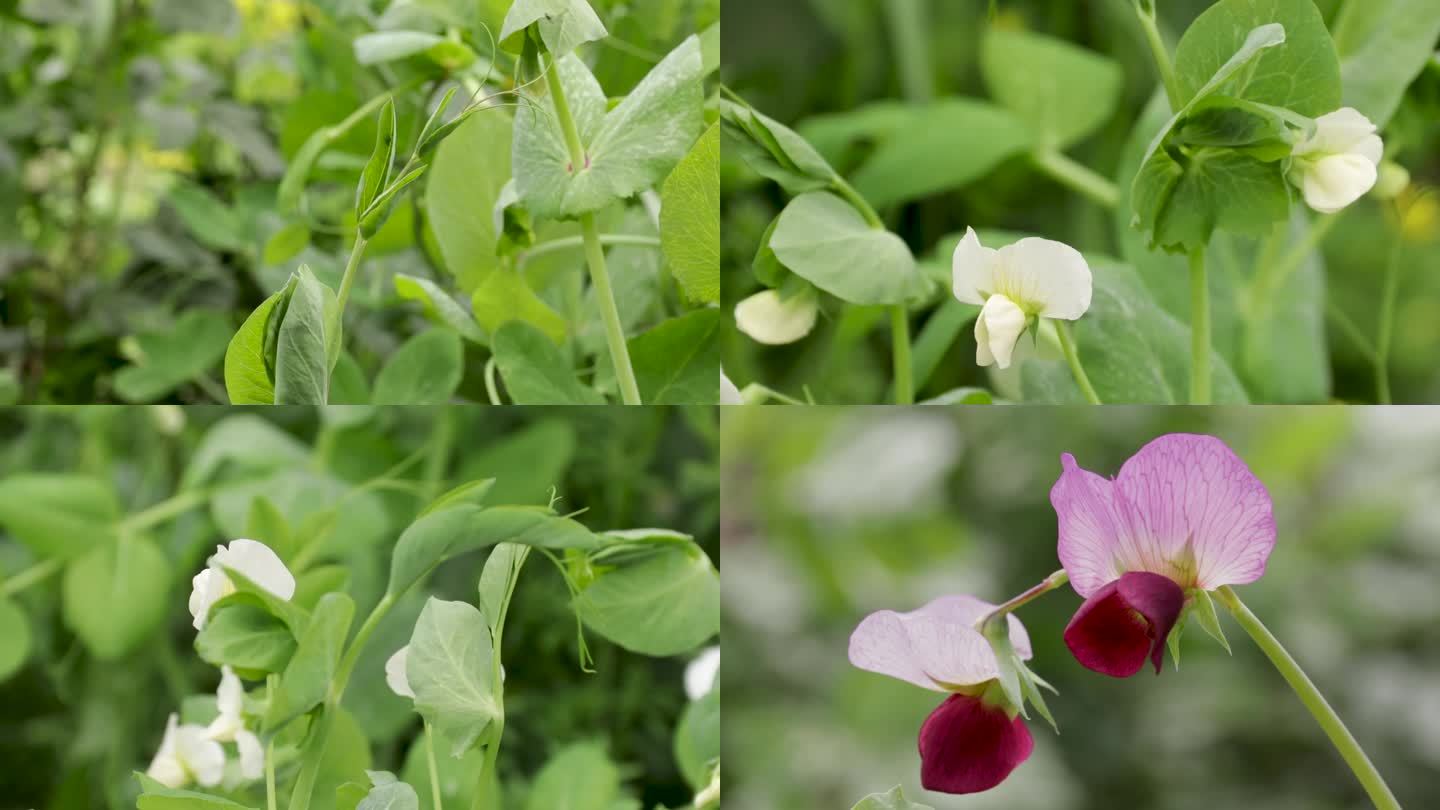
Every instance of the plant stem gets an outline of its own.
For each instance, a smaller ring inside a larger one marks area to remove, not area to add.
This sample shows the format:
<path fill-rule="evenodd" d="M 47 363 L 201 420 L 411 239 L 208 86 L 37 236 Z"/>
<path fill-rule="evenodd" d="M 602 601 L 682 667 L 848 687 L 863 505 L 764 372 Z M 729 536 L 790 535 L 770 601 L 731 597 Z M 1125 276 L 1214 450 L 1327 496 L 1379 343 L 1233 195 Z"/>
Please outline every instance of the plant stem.
<path fill-rule="evenodd" d="M 351 288 L 358 273 L 358 269 L 367 240 L 357 229 L 354 244 L 345 269 L 337 296 L 338 317 L 342 317 L 347 303 Z"/>
<path fill-rule="evenodd" d="M 1398 232 L 1394 237 L 1385 272 L 1374 358 L 1376 379 L 1377 397 L 1379 404 L 1386 405 L 1391 404 L 1391 393 L 1388 372 L 1388 364 L 1393 331 L 1393 323 L 1399 284 L 1399 266 L 1400 248 L 1403 243 L 1401 236 Z"/>
<path fill-rule="evenodd" d="M 1043 595 L 1064 585 L 1069 581 L 1068 574 L 1063 568 L 1049 575 L 1039 583 L 1026 590 L 997 606 L 982 619 L 982 624 L 996 618 L 1003 617 Z"/>
<path fill-rule="evenodd" d="M 454 413 L 450 408 L 442 407 L 436 416 L 436 421 L 427 452 L 423 477 L 424 483 L 424 503 L 430 502 L 443 493 L 450 453 L 450 446 L 454 433 Z"/>
<path fill-rule="evenodd" d="M 934 84 L 927 36 L 928 0 L 888 0 L 881 5 L 885 9 L 892 48 L 904 97 L 910 102 L 925 103 L 931 101 L 934 95 Z"/>
<path fill-rule="evenodd" d="M 570 236 L 539 243 L 518 254 L 517 265 L 521 265 L 533 258 L 553 252 L 582 247 L 584 243 L 583 236 Z M 627 234 L 600 234 L 598 238 L 603 246 L 619 246 L 659 247 L 661 243 L 659 237 Z"/>
<path fill-rule="evenodd" d="M 193 490 L 180 493 L 121 520 L 116 526 L 117 533 L 123 533 L 140 531 L 155 525 L 161 524 L 185 512 L 204 504 L 213 493 L 207 490 Z"/>
<path fill-rule="evenodd" d="M 591 279 L 597 295 L 606 332 L 606 339 L 623 402 L 628 405 L 640 405 L 641 401 L 612 288 L 598 229 L 592 212 L 587 212 L 579 217 Z M 565 138 L 571 161 L 570 170 L 577 173 L 588 164 L 565 94 L 563 83 L 556 74 L 553 59 L 545 72 L 547 86 L 556 111 L 556 117 Z"/>
<path fill-rule="evenodd" d="M 1036 166 L 1058 182 L 1078 192 L 1107 209 L 1113 209 L 1118 206 L 1121 194 L 1119 188 L 1107 178 L 1053 149 L 1040 149 L 1031 154 Z"/>
<path fill-rule="evenodd" d="M 265 769 L 267 796 L 267 810 L 277 810 L 277 800 L 275 782 L 274 753 L 274 741 L 273 737 L 267 742 L 265 757 Z M 272 701 L 274 700 L 278 679 L 277 675 L 272 673 L 267 676 L 267 700 Z"/>
<path fill-rule="evenodd" d="M 1309 254 L 1317 248 L 1340 218 L 1338 213 L 1318 216 L 1301 240 L 1289 249 L 1279 260 L 1272 263 L 1262 261 L 1257 268 L 1252 286 L 1252 297 L 1258 301 L 1257 308 L 1267 304 L 1270 299 L 1283 285 Z M 1287 230 L 1282 225 L 1281 238 Z"/>
<path fill-rule="evenodd" d="M 1400 805 L 1380 774 L 1346 726 L 1316 687 L 1279 641 L 1243 603 L 1230 586 L 1222 586 L 1216 593 L 1232 614 L 1274 665 L 1318 723 L 1361 783 L 1377 810 L 1400 810 Z"/>
<path fill-rule="evenodd" d="M 427 719 L 424 724 L 430 781 L 435 810 L 443 810 L 437 763 L 435 752 L 435 742 L 431 724 Z"/>
<path fill-rule="evenodd" d="M 908 311 L 903 303 L 890 306 L 895 403 L 899 405 L 908 405 L 914 403 L 913 365 L 911 350 Z"/>
<path fill-rule="evenodd" d="M 1209 291 L 1205 261 L 1204 247 L 1193 250 L 1189 255 L 1191 310 L 1191 369 L 1190 404 L 1201 405 L 1210 405 L 1211 388 L 1210 356 L 1211 352 Z"/>
<path fill-rule="evenodd" d="M 1075 381 L 1090 404 L 1098 405 L 1102 403 L 1087 375 L 1080 360 L 1077 348 L 1068 324 L 1057 319 L 1054 323 L 1061 347 Z"/>
<path fill-rule="evenodd" d="M 40 562 L 0 582 L 0 598 L 5 598 L 20 592 L 34 584 L 41 582 L 60 571 L 64 565 L 58 558 L 51 558 Z"/>
<path fill-rule="evenodd" d="M 1173 69 L 1167 49 L 1158 29 L 1152 0 L 1134 0 L 1134 6 L 1143 31 L 1155 62 L 1172 112 L 1179 110 L 1183 104 L 1181 93 Z"/>
<path fill-rule="evenodd" d="M 857 190 L 841 177 L 836 176 L 832 182 L 831 188 L 860 212 L 869 225 L 876 229 L 885 229 L 885 224 L 873 207 L 861 196 Z"/>

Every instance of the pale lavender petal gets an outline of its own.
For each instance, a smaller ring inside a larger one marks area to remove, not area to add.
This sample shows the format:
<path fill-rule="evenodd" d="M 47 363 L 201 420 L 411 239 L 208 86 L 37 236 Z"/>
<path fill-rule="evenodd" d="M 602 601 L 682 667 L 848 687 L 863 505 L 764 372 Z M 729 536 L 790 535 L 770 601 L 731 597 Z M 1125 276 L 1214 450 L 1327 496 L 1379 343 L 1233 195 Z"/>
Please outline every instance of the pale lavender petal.
<path fill-rule="evenodd" d="M 1149 443 L 1123 465 L 1114 487 L 1134 508 L 1141 559 L 1126 561 L 1125 570 L 1144 570 L 1171 576 L 1184 586 L 1195 585 L 1210 591 L 1223 585 L 1251 583 L 1262 575 L 1276 538 L 1271 499 L 1265 487 L 1230 448 L 1213 436 L 1171 433 Z"/>
<path fill-rule="evenodd" d="M 912 612 L 879 611 L 866 617 L 851 635 L 848 658 L 856 667 L 897 678 L 927 689 L 946 691 L 945 686 L 971 685 L 995 678 L 999 674 L 993 650 L 988 642 L 975 627 L 975 622 L 995 606 L 970 596 L 948 596 L 939 598 Z M 1010 640 L 1018 656 L 1028 660 L 1032 654 L 1028 633 L 1013 614 L 1008 617 Z"/>
<path fill-rule="evenodd" d="M 1071 454 L 1062 454 L 1063 473 L 1051 489 L 1050 498 L 1058 519 L 1058 555 L 1075 591 L 1086 599 L 1124 572 L 1119 566 L 1123 546 L 1129 544 L 1130 524 L 1123 504 L 1118 502 L 1113 483 L 1107 479 L 1079 467 Z"/>

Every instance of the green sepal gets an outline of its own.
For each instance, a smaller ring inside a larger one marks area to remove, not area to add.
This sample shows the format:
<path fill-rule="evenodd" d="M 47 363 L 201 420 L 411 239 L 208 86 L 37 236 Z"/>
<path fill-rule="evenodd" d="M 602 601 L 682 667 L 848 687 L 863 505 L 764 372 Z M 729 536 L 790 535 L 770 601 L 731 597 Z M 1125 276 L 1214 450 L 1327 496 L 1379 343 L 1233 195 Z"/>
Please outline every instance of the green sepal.
<path fill-rule="evenodd" d="M 1219 622 L 1216 610 L 1209 592 L 1205 590 L 1199 590 L 1196 599 L 1196 614 L 1200 625 L 1204 631 L 1222 645 L 1228 654 L 1233 654 Z"/>

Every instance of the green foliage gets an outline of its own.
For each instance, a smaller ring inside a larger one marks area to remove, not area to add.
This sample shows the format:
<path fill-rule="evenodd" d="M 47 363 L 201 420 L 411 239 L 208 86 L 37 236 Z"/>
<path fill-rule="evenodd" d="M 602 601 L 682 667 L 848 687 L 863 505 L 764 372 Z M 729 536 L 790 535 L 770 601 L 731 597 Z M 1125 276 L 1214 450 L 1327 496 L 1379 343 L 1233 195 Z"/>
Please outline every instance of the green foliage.
<path fill-rule="evenodd" d="M 23 473 L 9 476 L 0 481 L 0 522 L 13 538 L 27 545 L 37 556 L 69 559 L 80 556 L 114 538 L 113 524 L 120 518 L 120 506 L 112 489 L 103 480 L 79 474 Z"/>
<path fill-rule="evenodd" d="M 133 650 L 152 633 L 165 614 L 172 578 L 170 562 L 154 543 L 142 537 L 129 537 L 122 534 L 118 541 L 99 545 L 66 567 L 62 591 L 62 608 L 65 621 L 98 660 L 114 660 Z"/>
<path fill-rule="evenodd" d="M 795 197 L 781 214 L 769 241 L 769 248 L 784 266 L 821 289 L 852 303 L 868 304 L 899 303 L 924 291 L 926 283 L 917 271 L 913 257 L 902 239 L 887 231 L 871 227 L 849 203 L 831 193 L 811 192 Z"/>
<path fill-rule="evenodd" d="M 687 782 L 698 793 L 708 784 L 711 770 L 719 760 L 721 752 L 721 724 L 720 691 L 716 689 L 687 705 L 678 724 L 675 737 L 675 757 Z"/>
<path fill-rule="evenodd" d="M 328 593 L 319 600 L 303 633 L 299 636 L 296 649 L 280 677 L 278 690 L 270 695 L 263 724 L 268 734 L 277 732 L 290 722 L 309 712 L 325 700 L 336 676 L 341 655 L 355 610 L 354 600 L 344 593 Z"/>
<path fill-rule="evenodd" d="M 543 810 L 562 807 L 577 810 L 638 810 L 640 804 L 622 794 L 620 770 L 608 757 L 603 747 L 594 743 L 576 743 L 563 748 L 554 754 L 537 775 L 524 810 Z"/>
<path fill-rule="evenodd" d="M 901 786 L 897 786 L 888 791 L 869 795 L 856 804 L 851 810 L 933 810 L 928 806 L 911 802 L 905 798 Z"/>
<path fill-rule="evenodd" d="M 720 296 L 719 269 L 719 230 L 720 208 L 719 167 L 720 145 L 718 124 L 712 124 L 675 168 L 663 184 L 660 223 L 662 246 L 671 269 L 689 299 L 698 303 L 717 303 Z"/>
<path fill-rule="evenodd" d="M 718 311 L 706 309 L 666 321 L 629 340 L 629 348 L 636 376 L 644 402 L 654 405 L 687 404 L 710 404 L 717 400 L 715 370 L 718 364 L 718 336 L 721 320 Z"/>
<path fill-rule="evenodd" d="M 374 404 L 437 404 L 445 402 L 454 392 L 462 378 L 463 352 L 460 338 L 455 332 L 439 329 L 433 329 L 410 338 L 384 365 L 375 380 L 373 399 Z"/>
<path fill-rule="evenodd" d="M 1122 72 L 1114 61 L 1057 39 L 1028 32 L 990 28 L 983 38 L 980 60 L 984 80 L 991 96 L 1022 119 L 1033 130 L 1035 139 L 1042 147 L 1060 149 L 1097 131 L 1113 114 L 1120 97 Z"/>
<path fill-rule="evenodd" d="M 543 333 L 523 321 L 512 321 L 502 325 L 494 335 L 492 342 L 496 363 L 505 382 L 507 392 L 516 404 L 600 404 L 604 401 L 597 392 L 581 384 L 562 355 Z"/>
<path fill-rule="evenodd" d="M 693 650 L 719 632 L 719 576 L 710 560 L 697 546 L 686 544 L 663 544 L 637 548 L 611 570 L 601 573 L 577 595 L 576 606 L 588 627 L 628 649 L 648 655 L 675 655 Z"/>
<path fill-rule="evenodd" d="M 130 402 L 150 401 L 161 397 L 188 381 L 208 371 L 224 354 L 232 331 L 223 314 L 214 311 L 194 310 L 183 315 L 163 331 L 142 333 L 136 336 L 137 352 L 136 363 L 120 370 L 115 377 L 115 386 L 121 397 Z"/>
<path fill-rule="evenodd" d="M 480 611 L 468 603 L 443 601 L 432 598 L 428 601 L 417 622 L 408 657 L 409 682 L 415 694 L 416 710 L 452 742 L 452 756 L 459 757 L 474 745 L 492 724 L 502 716 L 503 709 L 494 691 L 498 686 L 493 677 L 498 670 L 489 626 Z"/>
<path fill-rule="evenodd" d="M 1426 0 L 1377 0 L 1369 3 L 1348 2 L 1342 5 L 1334 24 L 1334 39 L 1340 60 L 1343 105 L 1357 109 L 1378 127 L 1384 128 L 1400 105 L 1406 89 L 1432 57 L 1436 41 L 1440 36 L 1440 7 Z"/>

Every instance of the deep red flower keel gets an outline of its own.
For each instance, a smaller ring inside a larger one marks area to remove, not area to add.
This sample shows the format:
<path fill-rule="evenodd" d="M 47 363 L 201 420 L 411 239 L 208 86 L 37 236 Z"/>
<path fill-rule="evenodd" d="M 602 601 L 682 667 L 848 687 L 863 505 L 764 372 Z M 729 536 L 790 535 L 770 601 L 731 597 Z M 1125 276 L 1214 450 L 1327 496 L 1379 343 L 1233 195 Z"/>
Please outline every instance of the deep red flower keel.
<path fill-rule="evenodd" d="M 922 762 L 922 785 L 928 790 L 957 794 L 977 793 L 995 787 L 1031 755 L 1034 739 L 1019 716 L 1012 717 L 1002 707 L 984 704 L 979 698 L 961 694 L 952 694 L 923 723 L 919 737 L 919 750 Z"/>
<path fill-rule="evenodd" d="M 1064 641 L 1080 663 L 1091 670 L 1116 677 L 1129 677 L 1139 672 L 1148 656 L 1159 674 L 1166 640 L 1184 607 L 1184 591 L 1169 577 L 1149 572 L 1131 571 L 1096 591 L 1076 612 L 1064 633 Z"/>

